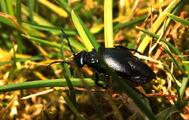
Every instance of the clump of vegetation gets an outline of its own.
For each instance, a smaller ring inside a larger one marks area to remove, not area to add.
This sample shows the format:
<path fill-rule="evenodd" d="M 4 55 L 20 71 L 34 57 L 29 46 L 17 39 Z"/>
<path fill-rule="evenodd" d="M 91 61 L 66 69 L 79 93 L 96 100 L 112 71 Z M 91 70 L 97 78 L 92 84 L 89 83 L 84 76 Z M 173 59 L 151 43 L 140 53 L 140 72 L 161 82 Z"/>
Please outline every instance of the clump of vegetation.
<path fill-rule="evenodd" d="M 188 29 L 189 23 L 188 19 L 189 11 L 189 6 L 188 1 L 182 0 L 164 0 L 166 1 L 154 0 L 143 1 L 135 0 L 121 0 L 117 1 L 109 0 L 82 0 L 71 1 L 63 0 L 30 0 L 26 1 L 22 0 L 0 0 L 0 102 L 0 119 L 65 119 L 69 120 L 80 119 L 84 120 L 109 119 L 115 120 L 138 119 L 151 119 L 155 120 L 178 119 L 189 119 L 188 96 L 188 87 L 189 72 L 188 58 L 189 51 L 188 43 L 189 33 Z M 132 52 L 135 56 L 144 61 L 156 74 L 156 78 L 151 81 L 141 85 L 136 84 L 121 78 L 113 71 L 109 70 L 112 75 L 110 81 L 105 81 L 102 76 L 102 83 L 107 82 L 109 86 L 105 89 L 95 85 L 94 78 L 94 71 L 87 66 L 80 68 L 74 63 L 73 54 L 70 47 L 61 31 L 62 28 L 68 37 L 74 53 L 78 53 L 83 50 L 90 51 L 94 49 L 98 50 L 101 45 L 108 49 L 117 46 L 122 46 L 130 49 L 134 49 L 143 54 L 137 54 L 137 52 Z M 60 64 L 50 64 L 59 60 Z"/>

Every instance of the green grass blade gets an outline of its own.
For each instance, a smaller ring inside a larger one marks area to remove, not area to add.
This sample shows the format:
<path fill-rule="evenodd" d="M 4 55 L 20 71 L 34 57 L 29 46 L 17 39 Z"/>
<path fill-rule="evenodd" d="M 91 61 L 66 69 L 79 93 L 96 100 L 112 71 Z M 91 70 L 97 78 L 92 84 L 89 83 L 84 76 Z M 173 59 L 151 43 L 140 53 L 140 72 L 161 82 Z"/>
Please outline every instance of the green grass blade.
<path fill-rule="evenodd" d="M 78 18 L 80 22 L 80 23 L 83 28 L 91 43 L 96 50 L 98 50 L 98 49 L 100 46 L 97 42 L 93 34 L 91 34 L 90 30 L 87 28 L 83 21 L 79 18 Z"/>
<path fill-rule="evenodd" d="M 61 45 L 60 44 L 55 42 L 49 41 L 43 39 L 28 35 L 22 34 L 22 36 L 28 39 L 39 43 L 43 45 L 47 45 L 52 47 L 60 49 L 61 47 Z M 82 51 L 84 48 L 78 41 L 71 39 L 70 38 L 70 43 L 73 47 L 74 49 L 78 51 Z M 67 46 L 64 46 L 65 51 L 66 50 L 70 50 L 71 49 Z"/>
<path fill-rule="evenodd" d="M 81 18 L 80 19 L 78 15 L 77 17 L 77 14 L 73 11 L 71 12 L 72 9 L 69 6 L 65 1 L 57 0 L 56 1 L 59 5 L 65 9 L 66 9 L 67 12 L 71 14 L 72 20 L 76 28 L 82 39 L 82 42 L 87 49 L 87 50 L 91 51 L 90 50 L 94 47 L 97 51 L 100 46 L 96 41 L 95 37 L 91 34 L 89 30 L 84 23 Z M 93 47 L 91 45 L 92 43 Z M 78 27 L 80 28 L 77 28 Z M 89 47 L 86 47 L 87 46 Z"/>
<path fill-rule="evenodd" d="M 179 90 L 180 96 L 182 98 L 183 98 L 186 87 L 187 87 L 189 75 L 186 75 L 188 76 L 183 78 L 181 86 Z"/>
<path fill-rule="evenodd" d="M 57 3 L 58 4 L 63 8 L 70 14 L 71 14 L 71 9 L 67 2 L 64 0 L 55 0 Z"/>
<path fill-rule="evenodd" d="M 50 22 L 39 15 L 37 13 L 33 12 L 32 15 L 33 13 L 33 18 L 34 22 L 38 23 L 40 25 L 48 26 L 52 27 L 56 27 L 51 23 Z M 29 15 L 28 11 L 29 11 L 27 7 L 26 6 L 22 4 L 22 10 L 21 8 L 22 14 L 23 14 L 29 17 Z"/>
<path fill-rule="evenodd" d="M 18 23 L 21 23 L 22 22 L 21 13 L 21 4 L 22 0 L 16 0 L 16 11 L 15 9 L 16 13 L 16 17 L 18 21 Z"/>
<path fill-rule="evenodd" d="M 28 0 L 27 2 L 29 9 L 28 8 L 29 13 L 29 17 L 28 15 L 30 21 L 33 23 L 34 22 L 34 18 L 33 14 L 35 7 L 36 2 L 35 4 L 36 1 L 34 0 Z"/>
<path fill-rule="evenodd" d="M 184 68 L 183 70 L 182 66 L 179 65 L 177 61 L 172 55 L 169 51 L 169 49 L 168 51 L 165 47 L 164 50 L 169 56 L 173 62 L 177 67 L 177 68 L 183 72 L 184 74 Z"/>
<path fill-rule="evenodd" d="M 66 18 L 68 17 L 68 14 L 65 10 L 58 6 L 47 0 L 38 0 L 38 2 L 42 4 L 48 8 L 61 17 Z"/>
<path fill-rule="evenodd" d="M 185 65 L 184 66 L 186 75 L 183 77 L 181 86 L 180 87 L 179 92 L 181 99 L 182 99 L 186 90 L 189 80 L 189 74 L 187 74 L 189 70 L 189 65 L 187 64 Z"/>
<path fill-rule="evenodd" d="M 167 13 L 171 13 L 171 11 L 173 11 L 175 7 L 179 4 L 180 1 L 181 3 L 181 0 L 173 0 L 167 7 L 160 15 L 154 23 L 153 26 L 152 26 L 150 31 L 154 33 L 156 33 L 159 28 L 163 23 L 167 17 Z M 150 37 L 146 35 L 144 39 L 142 41 L 140 45 L 137 50 L 138 51 L 142 53 L 143 53 L 145 49 L 148 45 L 151 39 Z"/>
<path fill-rule="evenodd" d="M 9 15 L 5 13 L 0 13 L 0 23 L 2 23 L 15 28 L 18 26 L 16 20 L 15 22 L 15 18 L 14 17 Z"/>
<path fill-rule="evenodd" d="M 169 49 L 168 51 L 165 47 L 164 50 L 168 55 L 169 55 L 173 62 L 177 67 L 179 69 L 184 73 L 184 70 L 183 69 L 178 63 L 169 51 Z M 178 54 L 176 55 L 181 55 L 181 54 L 178 49 L 175 48 L 172 44 L 168 42 L 164 39 L 161 39 L 161 41 L 163 41 L 166 45 L 170 47 L 170 49 L 174 51 L 176 53 Z M 152 36 L 157 40 L 159 39 L 159 36 L 155 34 L 144 29 L 138 28 L 136 28 L 142 31 L 143 32 L 144 32 L 149 35 Z"/>
<path fill-rule="evenodd" d="M 57 43 L 50 41 L 49 41 L 42 39 L 31 36 L 22 34 L 22 36 L 33 41 L 37 42 L 41 44 L 50 46 L 56 48 L 60 49 L 61 47 L 61 45 Z M 65 46 L 64 47 L 65 50 L 69 50 L 69 47 Z"/>
<path fill-rule="evenodd" d="M 43 25 L 33 24 L 25 22 L 23 22 L 22 25 L 25 26 L 31 27 L 37 30 L 41 30 L 51 32 L 53 34 L 57 35 L 61 34 L 61 32 L 59 28 L 55 27 L 45 26 Z M 75 35 L 73 36 L 77 35 L 77 32 L 73 29 L 64 29 L 65 33 L 68 35 Z"/>
<path fill-rule="evenodd" d="M 15 59 L 17 63 L 18 62 L 25 62 L 29 60 L 34 61 L 38 61 L 41 60 L 39 61 L 43 60 L 43 57 L 37 56 L 26 58 L 21 58 L 17 57 L 17 54 Z M 13 62 L 11 61 L 2 61 L 4 62 L 0 62 L 0 65 L 11 64 Z"/>
<path fill-rule="evenodd" d="M 105 44 L 105 48 L 110 48 L 114 47 L 113 34 L 113 25 L 112 18 L 113 12 L 112 14 L 113 6 L 113 1 L 111 0 L 105 0 L 104 3 L 104 34 Z"/>
<path fill-rule="evenodd" d="M 45 80 L 39 80 L 26 82 L 18 83 L 15 84 L 15 83 L 10 84 L 6 85 L 0 86 L 0 92 L 5 92 L 17 90 L 30 89 L 35 88 L 50 87 L 62 87 L 67 86 L 67 83 L 65 79 L 47 79 Z M 74 86 L 83 86 L 83 83 L 82 83 L 80 78 L 71 78 L 71 81 Z M 95 85 L 94 81 L 90 78 L 86 78 L 82 79 L 84 80 L 86 84 L 90 86 L 94 86 Z"/>
<path fill-rule="evenodd" d="M 14 16 L 13 2 L 15 1 L 11 0 L 4 0 L 5 5 L 7 13 L 10 15 Z"/>
<path fill-rule="evenodd" d="M 188 65 L 182 65 L 184 66 L 179 65 L 179 64 L 171 54 L 172 53 L 168 52 L 170 51 L 164 48 L 164 50 L 169 56 L 173 62 L 177 67 L 177 68 L 183 72 L 183 73 L 187 73 L 186 70 L 187 72 L 189 68 Z M 176 83 L 177 87 L 177 89 L 180 100 L 179 98 L 180 101 L 183 97 L 184 93 L 184 92 L 186 88 L 186 86 L 188 82 L 189 75 L 188 74 L 186 79 L 185 76 L 182 81 L 182 83 L 180 87 L 180 89 Z M 166 41 L 166 40 L 162 38 L 161 41 L 165 43 L 165 44 L 171 49 L 169 50 L 177 55 L 181 55 L 181 52 L 170 43 Z M 154 38 L 157 40 L 159 39 L 159 36 L 144 29 L 138 28 L 136 29 L 138 29 Z M 184 58 L 181 57 L 180 59 L 183 61 L 184 61 Z"/>
<path fill-rule="evenodd" d="M 0 0 L 1 10 L 2 12 L 7 13 L 8 13 L 6 9 L 5 0 Z"/>
<path fill-rule="evenodd" d="M 110 74 L 111 76 L 111 81 L 112 89 L 117 92 L 120 93 L 126 93 L 134 102 L 143 113 L 151 120 L 156 120 L 156 118 L 152 111 L 150 109 L 148 104 L 146 103 L 148 103 L 143 96 L 140 95 L 134 90 L 129 86 L 129 84 L 131 81 L 124 79 L 117 75 L 114 70 L 110 69 L 107 65 L 106 63 L 105 65 L 105 61 L 101 60 L 100 62 L 103 66 L 104 65 L 106 72 Z"/>
<path fill-rule="evenodd" d="M 85 118 L 81 116 L 81 113 L 79 113 L 78 108 L 75 107 L 75 106 L 68 97 L 64 95 L 64 98 L 66 102 L 72 111 L 77 117 L 77 120 L 87 120 Z"/>
<path fill-rule="evenodd" d="M 180 23 L 184 25 L 188 25 L 189 27 L 189 21 L 181 18 L 172 14 L 167 14 L 171 19 Z"/>
<path fill-rule="evenodd" d="M 166 109 L 161 111 L 161 112 L 156 115 L 157 119 L 158 120 L 168 120 L 168 118 L 172 115 L 177 112 L 179 112 L 176 106 L 171 106 L 173 107 L 166 108 Z"/>
<path fill-rule="evenodd" d="M 81 23 L 80 22 L 79 18 L 78 17 L 73 10 L 71 13 L 72 20 L 75 26 L 75 27 L 77 30 L 79 34 L 82 39 L 82 41 L 81 41 L 84 45 L 86 47 L 87 51 L 90 51 L 94 48 L 89 39 L 89 38 L 86 33 Z"/>
<path fill-rule="evenodd" d="M 142 15 L 144 16 L 134 18 L 130 21 L 123 23 L 119 23 L 116 25 L 114 27 L 115 30 L 128 27 L 135 26 L 135 25 L 140 23 L 144 21 L 147 17 L 147 15 Z"/>
<path fill-rule="evenodd" d="M 151 120 L 156 120 L 156 118 L 152 111 L 148 108 L 147 103 L 145 103 L 146 101 L 145 102 L 143 97 L 138 95 L 128 84 L 126 81 L 128 80 L 125 80 L 116 75 L 116 73 L 113 73 L 115 72 L 109 69 L 108 71 L 112 76 L 112 81 L 113 89 L 117 92 L 121 93 L 122 92 L 127 94 L 134 102 L 143 113 Z"/>
<path fill-rule="evenodd" d="M 175 47 L 173 46 L 175 45 L 173 45 L 167 41 L 163 38 L 159 39 L 166 44 L 174 54 L 181 55 L 181 52 Z M 137 29 L 152 37 L 156 39 L 154 40 L 158 40 L 160 36 L 147 30 L 137 27 L 135 28 Z"/>

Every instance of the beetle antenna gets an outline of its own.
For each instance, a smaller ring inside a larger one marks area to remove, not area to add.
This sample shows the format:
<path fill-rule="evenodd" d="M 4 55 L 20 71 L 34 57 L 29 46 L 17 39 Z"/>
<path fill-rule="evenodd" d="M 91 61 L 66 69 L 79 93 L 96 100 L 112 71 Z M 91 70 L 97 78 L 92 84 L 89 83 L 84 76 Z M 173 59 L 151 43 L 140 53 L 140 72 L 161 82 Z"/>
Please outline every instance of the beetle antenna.
<path fill-rule="evenodd" d="M 128 50 L 133 51 L 141 55 L 143 55 L 143 54 L 135 49 L 130 49 Z"/>
<path fill-rule="evenodd" d="M 68 63 L 68 62 L 60 60 L 58 61 L 59 60 L 52 62 L 47 65 L 47 67 L 49 67 L 53 64 L 58 63 Z"/>
<path fill-rule="evenodd" d="M 62 27 L 61 29 L 63 37 L 67 40 L 68 44 L 69 47 L 74 56 L 75 56 L 75 53 L 71 46 L 70 42 L 67 35 L 64 31 Z"/>

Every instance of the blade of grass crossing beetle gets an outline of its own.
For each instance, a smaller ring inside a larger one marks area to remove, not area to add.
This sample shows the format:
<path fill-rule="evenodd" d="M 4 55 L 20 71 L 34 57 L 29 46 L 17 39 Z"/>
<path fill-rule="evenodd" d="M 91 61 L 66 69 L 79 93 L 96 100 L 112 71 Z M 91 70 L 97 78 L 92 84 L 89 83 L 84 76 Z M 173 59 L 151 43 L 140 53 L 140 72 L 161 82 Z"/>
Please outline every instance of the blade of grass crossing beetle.
<path fill-rule="evenodd" d="M 79 18 L 78 17 L 72 9 L 71 15 L 72 19 L 72 20 L 75 26 L 75 27 L 77 30 L 79 34 L 82 39 L 82 41 L 81 41 L 84 45 L 86 47 L 87 51 L 90 51 L 94 48 L 89 39 L 89 38 L 86 33 L 81 23 L 80 22 Z"/>
<path fill-rule="evenodd" d="M 91 34 L 90 30 L 87 28 L 83 21 L 79 18 L 78 18 L 80 22 L 80 23 L 82 26 L 84 30 L 90 41 L 96 50 L 98 50 L 98 49 L 100 46 L 97 42 L 93 34 Z"/>
<path fill-rule="evenodd" d="M 117 92 L 123 92 L 127 94 L 134 102 L 145 115 L 151 120 L 156 120 L 156 118 L 152 111 L 149 108 L 147 104 L 144 100 L 145 99 L 140 99 L 143 97 L 141 96 L 129 86 L 127 82 L 124 82 L 125 80 L 119 77 L 115 72 L 110 69 L 108 69 L 107 72 L 109 72 L 111 74 L 112 80 L 112 86 L 113 84 L 112 89 L 115 90 Z"/>
<path fill-rule="evenodd" d="M 112 17 L 113 1 L 111 0 L 105 0 L 104 3 L 104 30 L 105 34 L 104 32 L 105 40 L 105 48 L 110 48 L 114 47 L 113 36 L 113 26 Z"/>
<path fill-rule="evenodd" d="M 89 30 L 84 23 L 81 18 L 80 19 L 73 10 L 71 12 L 71 9 L 68 4 L 64 1 L 56 0 L 56 1 L 59 5 L 65 9 L 66 9 L 67 12 L 71 14 L 72 19 L 75 26 L 82 39 L 82 44 L 83 42 L 84 46 L 89 46 L 85 48 L 88 48 L 86 49 L 90 51 L 90 50 L 94 47 L 97 51 L 100 46 L 96 41 L 95 37 L 91 34 Z M 92 43 L 93 47 L 91 46 Z M 90 40 L 90 44 L 89 42 Z"/>

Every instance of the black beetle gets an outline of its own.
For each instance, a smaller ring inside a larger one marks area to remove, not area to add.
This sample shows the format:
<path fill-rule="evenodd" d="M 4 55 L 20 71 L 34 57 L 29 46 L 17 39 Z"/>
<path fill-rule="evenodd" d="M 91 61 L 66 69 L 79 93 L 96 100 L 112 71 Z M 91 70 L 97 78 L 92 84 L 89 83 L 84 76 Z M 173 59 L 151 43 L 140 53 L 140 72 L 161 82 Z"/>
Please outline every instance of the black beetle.
<path fill-rule="evenodd" d="M 155 73 L 149 68 L 147 64 L 143 63 L 140 59 L 136 57 L 132 54 L 130 49 L 124 47 L 118 46 L 114 48 L 102 48 L 101 46 L 97 52 L 94 48 L 91 52 L 82 51 L 79 53 L 75 54 L 71 46 L 67 36 L 62 29 L 63 34 L 63 38 L 64 37 L 67 39 L 68 45 L 73 53 L 74 57 L 74 60 L 79 67 L 83 67 L 85 64 L 91 68 L 95 71 L 96 75 L 95 83 L 98 85 L 103 87 L 103 85 L 99 83 L 99 79 L 100 75 L 104 75 L 106 77 L 112 76 L 107 73 L 106 67 L 107 66 L 117 73 L 118 75 L 119 76 L 127 80 L 129 80 L 138 84 L 142 84 L 152 80 L 154 77 L 155 79 Z M 106 66 L 102 64 L 101 61 L 103 60 L 106 65 Z"/>

